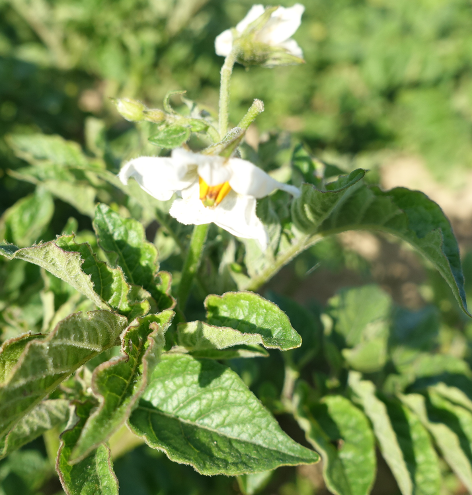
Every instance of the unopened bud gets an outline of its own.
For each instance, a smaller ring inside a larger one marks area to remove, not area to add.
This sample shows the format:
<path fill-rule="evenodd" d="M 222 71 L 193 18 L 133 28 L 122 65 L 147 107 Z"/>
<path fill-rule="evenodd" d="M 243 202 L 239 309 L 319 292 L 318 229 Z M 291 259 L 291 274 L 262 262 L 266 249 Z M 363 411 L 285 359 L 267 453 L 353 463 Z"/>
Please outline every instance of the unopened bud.
<path fill-rule="evenodd" d="M 144 111 L 146 110 L 146 106 L 140 101 L 127 98 L 122 98 L 118 99 L 113 99 L 118 111 L 126 120 L 134 122 L 138 122 L 144 120 Z"/>
<path fill-rule="evenodd" d="M 144 118 L 145 120 L 149 122 L 156 123 L 160 123 L 165 121 L 166 119 L 166 113 L 159 109 L 147 109 L 143 112 Z"/>

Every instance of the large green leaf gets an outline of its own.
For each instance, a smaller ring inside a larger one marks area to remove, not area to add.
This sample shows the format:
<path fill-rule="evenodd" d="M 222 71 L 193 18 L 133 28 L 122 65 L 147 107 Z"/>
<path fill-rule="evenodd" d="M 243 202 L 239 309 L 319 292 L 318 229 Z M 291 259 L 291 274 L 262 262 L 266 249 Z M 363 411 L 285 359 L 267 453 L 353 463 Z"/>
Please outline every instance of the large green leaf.
<path fill-rule="evenodd" d="M 331 215 L 334 209 L 338 207 L 357 188 L 362 185 L 361 180 L 365 175 L 365 170 L 358 169 L 346 176 L 342 176 L 337 180 L 326 185 L 324 190 L 320 190 L 315 185 L 304 183 L 301 188 L 301 195 L 292 202 L 292 219 L 298 230 L 306 234 L 314 234 L 325 219 Z"/>
<path fill-rule="evenodd" d="M 55 399 L 57 400 L 46 400 L 40 403 L 18 422 L 14 428 L 4 437 L 0 439 L 0 459 L 8 455 L 13 451 L 17 449 L 41 435 L 48 430 L 62 424 L 66 423 L 69 415 L 69 400 Z"/>
<path fill-rule="evenodd" d="M 37 188 L 36 193 L 21 199 L 8 209 L 5 212 L 0 219 L 0 240 L 5 239 L 21 246 L 26 246 L 38 241 L 40 237 L 49 224 L 54 212 L 54 203 L 50 194 L 42 188 Z"/>
<path fill-rule="evenodd" d="M 148 315 L 134 321 L 128 328 L 122 338 L 122 350 L 123 356 L 116 360 L 108 361 L 97 367 L 94 371 L 92 381 L 92 391 L 99 401 L 99 407 L 92 413 L 83 427 L 79 439 L 71 454 L 69 461 L 73 463 L 84 459 L 93 450 L 106 440 L 124 424 L 147 384 L 148 378 L 159 361 L 161 352 L 164 346 L 164 334 L 171 322 L 174 314 L 171 310 L 155 315 Z"/>
<path fill-rule="evenodd" d="M 436 495 L 440 492 L 441 484 L 441 473 L 437 455 L 428 432 L 422 424 L 418 416 L 397 400 L 384 400 L 387 410 L 387 412 L 413 482 L 415 495 Z"/>
<path fill-rule="evenodd" d="M 65 281 L 92 301 L 99 307 L 105 309 L 112 308 L 131 318 L 149 312 L 149 302 L 145 300 L 146 294 L 139 287 L 127 285 L 121 268 L 112 269 L 106 263 L 99 261 L 88 243 L 77 244 L 72 235 L 59 237 L 54 241 L 27 248 L 18 248 L 12 245 L 0 245 L 0 253 L 9 259 L 21 259 L 40 266 L 59 278 Z"/>
<path fill-rule="evenodd" d="M 61 445 L 59 449 L 56 466 L 63 488 L 67 495 L 118 495 L 118 482 L 113 470 L 109 447 L 101 445 L 83 460 L 77 464 L 73 465 L 69 462 L 72 449 L 81 433 L 81 431 L 93 407 L 93 403 L 88 402 L 81 404 L 76 404 L 75 414 L 79 420 L 74 420 L 75 424 L 72 426 L 61 435 Z"/>
<path fill-rule="evenodd" d="M 363 186 L 350 195 L 320 226 L 317 233 L 322 235 L 356 229 L 380 230 L 397 236 L 408 242 L 430 261 L 441 274 L 449 285 L 462 309 L 468 314 L 464 286 L 464 280 L 457 241 L 452 230 L 450 223 L 438 205 L 421 192 L 399 187 L 385 192 L 374 186 Z"/>
<path fill-rule="evenodd" d="M 293 349 L 300 346 L 302 342 L 300 337 L 291 325 L 287 315 L 275 304 L 254 293 L 248 292 L 228 292 L 221 296 L 209 295 L 205 300 L 208 322 L 213 325 L 230 327 L 246 334 L 261 334 L 263 345 L 267 348 L 277 348 L 283 350 Z"/>
<path fill-rule="evenodd" d="M 331 493 L 338 495 L 365 495 L 369 493 L 375 479 L 376 468 L 375 445 L 375 439 L 367 419 L 364 414 L 347 399 L 341 396 L 326 396 L 319 403 L 311 405 L 307 403 L 306 396 L 300 383 L 295 399 L 297 404 L 295 414 L 298 423 L 305 432 L 307 439 L 322 456 L 324 480 Z"/>
<path fill-rule="evenodd" d="M 126 318 L 105 310 L 98 310 L 85 313 L 76 313 L 61 321 L 46 339 L 35 339 L 29 342 L 15 365 L 10 368 L 5 380 L 0 386 L 0 436 L 6 432 L 48 394 L 55 389 L 57 385 L 87 361 L 115 344 L 115 341 L 127 324 Z M 3 345 L 8 346 L 8 342 Z"/>
<path fill-rule="evenodd" d="M 459 406 L 454 406 L 432 393 L 433 404 L 422 395 L 416 394 L 401 395 L 402 400 L 420 419 L 426 428 L 432 435 L 444 458 L 454 472 L 464 484 L 469 492 L 472 492 L 472 456 L 471 452 L 472 428 L 472 414 Z"/>
<path fill-rule="evenodd" d="M 232 370 L 212 360 L 199 360 L 187 355 L 169 354 L 163 356 L 161 361 L 154 371 L 149 384 L 137 407 L 133 412 L 129 421 L 130 426 L 137 435 L 142 436 L 151 447 L 164 450 L 170 459 L 180 463 L 191 464 L 198 472 L 208 475 L 220 474 L 233 475 L 256 472 L 273 469 L 278 466 L 312 463 L 318 461 L 318 455 L 296 443 L 282 431 L 274 419 Z"/>
<path fill-rule="evenodd" d="M 128 282 L 142 287 L 149 292 L 158 304 L 160 303 L 159 309 L 166 309 L 171 302 L 166 290 L 158 279 L 157 271 L 159 267 L 157 259 L 157 250 L 155 246 L 147 241 L 142 224 L 133 219 L 125 219 L 104 204 L 99 204 L 95 210 L 94 227 L 99 239 L 99 243 L 104 250 L 112 266 L 120 266 Z"/>
<path fill-rule="evenodd" d="M 367 381 L 363 381 L 360 374 L 356 372 L 350 372 L 349 377 L 349 385 L 359 400 L 366 414 L 372 423 L 375 435 L 379 443 L 380 449 L 384 458 L 389 466 L 394 476 L 403 495 L 413 495 L 415 487 L 415 480 L 411 478 L 409 470 L 403 452 L 389 416 L 386 405 L 376 396 L 374 383 Z"/>

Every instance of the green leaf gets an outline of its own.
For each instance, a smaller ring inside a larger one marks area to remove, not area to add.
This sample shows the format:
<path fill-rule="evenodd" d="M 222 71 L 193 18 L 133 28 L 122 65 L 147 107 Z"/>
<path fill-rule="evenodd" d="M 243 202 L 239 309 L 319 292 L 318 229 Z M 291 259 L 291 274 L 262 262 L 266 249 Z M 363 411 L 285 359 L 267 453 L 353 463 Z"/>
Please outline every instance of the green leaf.
<path fill-rule="evenodd" d="M 384 399 L 388 415 L 397 438 L 398 443 L 401 449 L 412 480 L 414 488 L 413 493 L 416 495 L 436 495 L 440 492 L 441 486 L 441 472 L 437 455 L 428 432 L 422 424 L 418 416 L 405 406 L 397 401 Z"/>
<path fill-rule="evenodd" d="M 180 146 L 188 140 L 190 136 L 191 132 L 190 128 L 175 124 L 174 125 L 166 126 L 162 129 L 158 131 L 158 133 L 149 137 L 149 142 L 159 147 L 164 148 L 172 149 Z"/>
<path fill-rule="evenodd" d="M 250 357 L 269 354 L 262 352 L 258 352 L 257 344 L 265 345 L 263 337 L 257 333 L 242 333 L 232 328 L 226 327 L 218 327 L 199 321 L 192 321 L 188 323 L 179 323 L 177 334 L 177 344 L 187 349 L 194 357 L 206 357 L 216 359 L 223 359 L 217 357 L 220 353 L 214 351 L 220 351 L 229 347 L 240 346 L 246 346 L 238 349 L 238 352 L 232 352 L 226 355 L 225 359 L 232 359 L 232 357 L 243 357 L 239 353 L 245 350 L 250 354 Z M 225 354 L 220 354 L 221 356 L 225 356 Z"/>
<path fill-rule="evenodd" d="M 161 310 L 168 309 L 172 309 L 176 306 L 176 302 L 175 298 L 171 296 L 172 280 L 172 276 L 169 272 L 165 271 L 161 271 L 157 273 L 157 283 L 154 298 L 157 304 L 157 307 Z"/>
<path fill-rule="evenodd" d="M 122 351 L 124 355 L 116 360 L 108 361 L 97 367 L 94 371 L 92 379 L 92 391 L 99 401 L 99 406 L 90 416 L 85 424 L 75 447 L 70 455 L 69 462 L 73 463 L 82 460 L 101 444 L 109 439 L 111 435 L 121 427 L 128 418 L 136 402 L 146 386 L 148 378 L 159 361 L 164 344 L 164 334 L 171 322 L 174 314 L 171 310 L 155 315 L 148 315 L 134 321 L 127 329 L 122 338 Z"/>
<path fill-rule="evenodd" d="M 440 321 L 438 309 L 433 306 L 427 306 L 418 311 L 412 311 L 402 308 L 395 311 L 393 328 L 389 340 L 390 355 L 396 369 L 400 372 L 409 372 L 413 361 L 417 358 L 420 352 L 431 352 L 438 344 L 439 325 Z"/>
<path fill-rule="evenodd" d="M 26 135 L 14 134 L 7 137 L 7 141 L 17 156 L 29 162 L 34 167 L 25 167 L 8 173 L 19 180 L 25 180 L 42 186 L 55 196 L 75 207 L 78 211 L 89 216 L 93 215 L 96 191 L 88 178 L 81 169 L 91 168 L 96 169 L 104 168 L 103 162 L 96 160 L 91 161 L 86 157 L 77 143 L 65 140 L 59 135 L 30 134 Z"/>
<path fill-rule="evenodd" d="M 133 219 L 124 219 L 105 204 L 98 204 L 95 211 L 94 226 L 100 245 L 106 253 L 110 263 L 119 265 L 122 269 L 128 282 L 148 288 L 153 283 L 156 271 L 158 270 L 157 251 L 154 245 L 146 241 L 144 229 L 140 223 Z"/>
<path fill-rule="evenodd" d="M 470 492 L 472 491 L 472 456 L 470 452 L 472 417 L 466 410 L 457 406 L 450 407 L 443 399 L 442 401 L 436 396 L 434 405 L 429 402 L 423 395 L 415 394 L 410 394 L 401 396 L 402 401 L 419 417 L 423 424 L 433 437 L 444 458 L 451 468 Z M 468 434 L 467 437 L 462 427 L 461 420 L 465 423 L 469 423 L 466 428 Z M 468 413 L 466 417 L 464 413 Z"/>
<path fill-rule="evenodd" d="M 76 313 L 61 321 L 51 333 L 44 339 L 34 339 L 27 344 L 19 359 L 9 372 L 4 382 L 0 386 L 0 436 L 7 431 L 47 395 L 57 387 L 57 385 L 87 361 L 115 344 L 116 339 L 127 325 L 126 318 L 104 310 L 98 310 L 85 313 Z"/>
<path fill-rule="evenodd" d="M 221 296 L 210 295 L 204 300 L 209 324 L 217 326 L 224 326 L 233 328 L 244 334 L 259 334 L 262 338 L 263 345 L 267 348 L 275 348 L 283 350 L 293 349 L 301 345 L 301 338 L 291 325 L 287 315 L 275 304 L 254 293 L 248 292 L 228 292 Z"/>
<path fill-rule="evenodd" d="M 61 445 L 58 454 L 56 469 L 59 475 L 63 488 L 67 495 L 118 495 L 118 481 L 113 471 L 109 447 L 101 445 L 87 457 L 83 460 L 75 465 L 71 465 L 69 461 L 72 449 L 81 433 L 83 427 L 93 407 L 93 403 L 89 402 L 83 404 L 77 403 L 75 413 L 78 420 L 75 425 L 72 426 L 61 435 Z"/>
<path fill-rule="evenodd" d="M 254 495 L 263 489 L 268 484 L 270 480 L 273 475 L 274 471 L 271 470 L 258 473 L 241 475 L 237 477 L 238 484 L 241 491 L 244 495 Z"/>
<path fill-rule="evenodd" d="M 378 285 L 367 285 L 357 288 L 343 289 L 337 293 L 334 297 L 329 300 L 327 312 L 333 319 L 333 330 L 341 341 L 342 346 L 353 347 L 376 336 L 384 333 L 388 333 L 388 328 L 392 304 L 391 298 Z"/>
<path fill-rule="evenodd" d="M 181 463 L 190 464 L 200 473 L 208 475 L 220 474 L 233 475 L 258 472 L 273 469 L 278 466 L 312 463 L 318 461 L 318 455 L 296 443 L 283 432 L 270 414 L 247 388 L 237 374 L 230 369 L 212 360 L 198 360 L 188 355 L 168 354 L 163 356 L 161 361 L 154 371 L 149 384 L 137 407 L 130 417 L 129 424 L 134 432 L 145 439 L 150 446 L 164 451 L 171 460 Z"/>
<path fill-rule="evenodd" d="M 315 174 L 316 172 L 316 167 L 309 153 L 305 148 L 301 142 L 294 147 L 291 159 L 292 171 L 292 180 L 297 187 L 301 186 L 303 182 L 319 185 L 321 181 Z"/>
<path fill-rule="evenodd" d="M 327 311 L 333 320 L 333 329 L 332 338 L 339 348 L 347 347 L 342 350 L 342 355 L 352 369 L 368 373 L 378 371 L 385 365 L 387 358 L 387 346 L 389 334 L 390 317 L 392 302 L 390 297 L 376 285 L 368 285 L 358 288 L 341 290 L 337 295 L 330 299 Z"/>
<path fill-rule="evenodd" d="M 125 219 L 104 204 L 99 204 L 95 209 L 94 227 L 98 237 L 100 245 L 104 250 L 111 265 L 120 266 L 128 282 L 142 287 L 149 292 L 154 299 L 166 308 L 173 303 L 167 293 L 170 288 L 170 274 L 162 272 L 160 282 L 156 273 L 159 268 L 157 257 L 157 250 L 153 244 L 147 242 L 142 224 L 133 219 Z"/>
<path fill-rule="evenodd" d="M 321 190 L 310 184 L 303 184 L 301 188 L 301 195 L 292 202 L 292 217 L 294 224 L 298 230 L 306 234 L 312 234 L 316 232 L 323 221 L 330 216 L 334 209 L 339 206 L 341 202 L 345 201 L 348 196 L 352 194 L 355 189 L 362 185 L 361 180 L 365 175 L 365 170 L 358 169 L 346 176 L 342 176 L 334 182 L 326 184 L 325 190 Z"/>
<path fill-rule="evenodd" d="M 54 212 L 54 203 L 50 194 L 42 188 L 38 188 L 34 194 L 25 197 L 21 199 L 8 209 L 5 212 L 0 219 L 0 239 L 5 239 L 10 242 L 23 246 L 30 245 L 37 241 L 44 232 L 51 220 Z"/>
<path fill-rule="evenodd" d="M 323 474 L 326 485 L 331 492 L 336 495 L 365 495 L 369 494 L 374 481 L 376 472 L 375 439 L 367 419 L 364 414 L 347 399 L 341 396 L 326 396 L 319 403 L 309 406 L 301 386 L 297 391 L 295 399 L 297 403 L 295 414 L 298 423 L 305 432 L 307 439 L 321 455 L 323 460 Z"/>
<path fill-rule="evenodd" d="M 277 305 L 280 309 L 286 313 L 290 320 L 291 324 L 294 328 L 301 336 L 303 344 L 300 348 L 289 351 L 293 365 L 300 369 L 312 360 L 317 353 L 320 345 L 322 333 L 322 324 L 318 317 L 296 302 L 292 299 L 270 292 L 269 291 L 268 298 Z"/>
<path fill-rule="evenodd" d="M 96 190 L 84 176 L 83 172 L 65 168 L 59 164 L 46 162 L 35 166 L 25 167 L 15 170 L 10 170 L 8 174 L 16 179 L 29 182 L 43 188 L 56 197 L 71 205 L 84 215 L 93 216 L 95 202 Z"/>
<path fill-rule="evenodd" d="M 465 290 L 458 245 L 449 221 L 445 216 L 440 207 L 421 192 L 399 187 L 385 192 L 374 186 L 363 186 L 350 195 L 320 226 L 317 233 L 323 235 L 358 229 L 380 230 L 398 236 L 409 243 L 428 259 L 446 280 L 463 311 L 470 316 L 467 310 Z"/>
<path fill-rule="evenodd" d="M 0 349 L 0 385 L 6 381 L 12 370 L 19 359 L 25 348 L 28 343 L 36 339 L 43 339 L 46 337 L 41 334 L 34 334 L 28 333 L 8 340 L 4 342 Z"/>
<path fill-rule="evenodd" d="M 14 428 L 4 437 L 0 441 L 0 459 L 8 455 L 15 450 L 28 443 L 44 433 L 45 431 L 67 422 L 69 414 L 69 400 L 56 399 L 58 400 L 46 400 L 40 403 L 18 422 Z"/>
<path fill-rule="evenodd" d="M 360 373 L 354 372 L 350 372 L 349 377 L 349 385 L 360 401 L 365 413 L 369 418 L 372 423 L 375 435 L 379 443 L 380 449 L 384 458 L 389 466 L 394 476 L 403 495 L 413 495 L 414 491 L 414 480 L 411 478 L 406 461 L 395 431 L 389 417 L 387 408 L 384 402 L 377 398 L 375 392 L 375 387 L 371 381 L 362 381 Z"/>
<path fill-rule="evenodd" d="M 472 412 L 472 381 L 463 376 L 461 377 L 452 377 L 456 386 L 449 385 L 443 382 L 440 382 L 430 387 L 429 388 L 451 402 L 461 406 Z M 462 380 L 458 380 L 458 378 L 462 378 Z"/>
<path fill-rule="evenodd" d="M 106 263 L 99 261 L 88 244 L 76 244 L 73 236 L 59 236 L 56 240 L 30 247 L 21 249 L 11 245 L 0 245 L 0 253 L 10 259 L 21 259 L 40 266 L 72 286 L 102 309 L 108 309 L 112 308 L 132 318 L 149 312 L 149 304 L 145 299 L 146 295 L 140 288 L 126 284 L 122 270 L 109 268 Z"/>
<path fill-rule="evenodd" d="M 38 161 L 47 161 L 62 166 L 76 166 L 78 167 L 85 166 L 87 162 L 79 145 L 72 141 L 67 141 L 58 135 L 32 134 L 13 134 L 8 136 L 7 141 L 14 151 L 17 156 L 31 163 L 35 163 Z"/>

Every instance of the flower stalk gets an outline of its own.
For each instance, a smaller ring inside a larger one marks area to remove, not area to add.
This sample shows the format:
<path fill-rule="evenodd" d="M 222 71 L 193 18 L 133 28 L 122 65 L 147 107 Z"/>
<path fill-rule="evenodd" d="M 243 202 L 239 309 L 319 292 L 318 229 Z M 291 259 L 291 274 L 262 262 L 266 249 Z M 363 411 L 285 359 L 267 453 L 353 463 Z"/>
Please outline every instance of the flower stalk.
<path fill-rule="evenodd" d="M 209 224 L 203 224 L 201 225 L 195 225 L 189 246 L 182 273 L 177 296 L 178 301 L 178 305 L 181 311 L 184 311 L 192 286 L 196 274 L 199 268 L 205 242 L 208 234 Z"/>
<path fill-rule="evenodd" d="M 232 71 L 240 50 L 239 43 L 234 43 L 231 51 L 225 60 L 221 70 L 220 95 L 219 104 L 219 131 L 222 139 L 226 134 L 228 129 L 229 113 L 230 86 Z"/>
<path fill-rule="evenodd" d="M 237 127 L 238 127 L 246 131 L 250 125 L 254 122 L 258 115 L 264 111 L 264 104 L 260 99 L 255 99 L 253 103 L 243 118 L 242 118 Z"/>

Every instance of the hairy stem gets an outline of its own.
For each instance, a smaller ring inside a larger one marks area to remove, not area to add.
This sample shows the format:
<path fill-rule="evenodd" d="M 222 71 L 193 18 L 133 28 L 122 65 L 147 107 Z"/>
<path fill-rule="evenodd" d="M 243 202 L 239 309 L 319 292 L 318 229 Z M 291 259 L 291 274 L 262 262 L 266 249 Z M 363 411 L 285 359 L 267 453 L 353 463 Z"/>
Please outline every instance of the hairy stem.
<path fill-rule="evenodd" d="M 239 46 L 234 42 L 232 50 L 230 53 L 225 59 L 221 72 L 220 92 L 219 109 L 219 130 L 221 138 L 225 137 L 228 127 L 229 113 L 230 83 L 233 67 L 239 52 Z"/>
<path fill-rule="evenodd" d="M 242 129 L 247 130 L 251 123 L 256 119 L 258 115 L 264 111 L 264 104 L 260 99 L 255 99 L 253 103 L 249 109 L 244 117 L 242 118 L 237 127 Z"/>
<path fill-rule="evenodd" d="M 202 225 L 196 225 L 194 228 L 187 255 L 184 265 L 177 295 L 179 308 L 183 311 L 185 307 L 192 285 L 195 276 L 198 270 L 200 263 L 203 249 L 206 239 L 209 227 L 209 223 Z"/>

